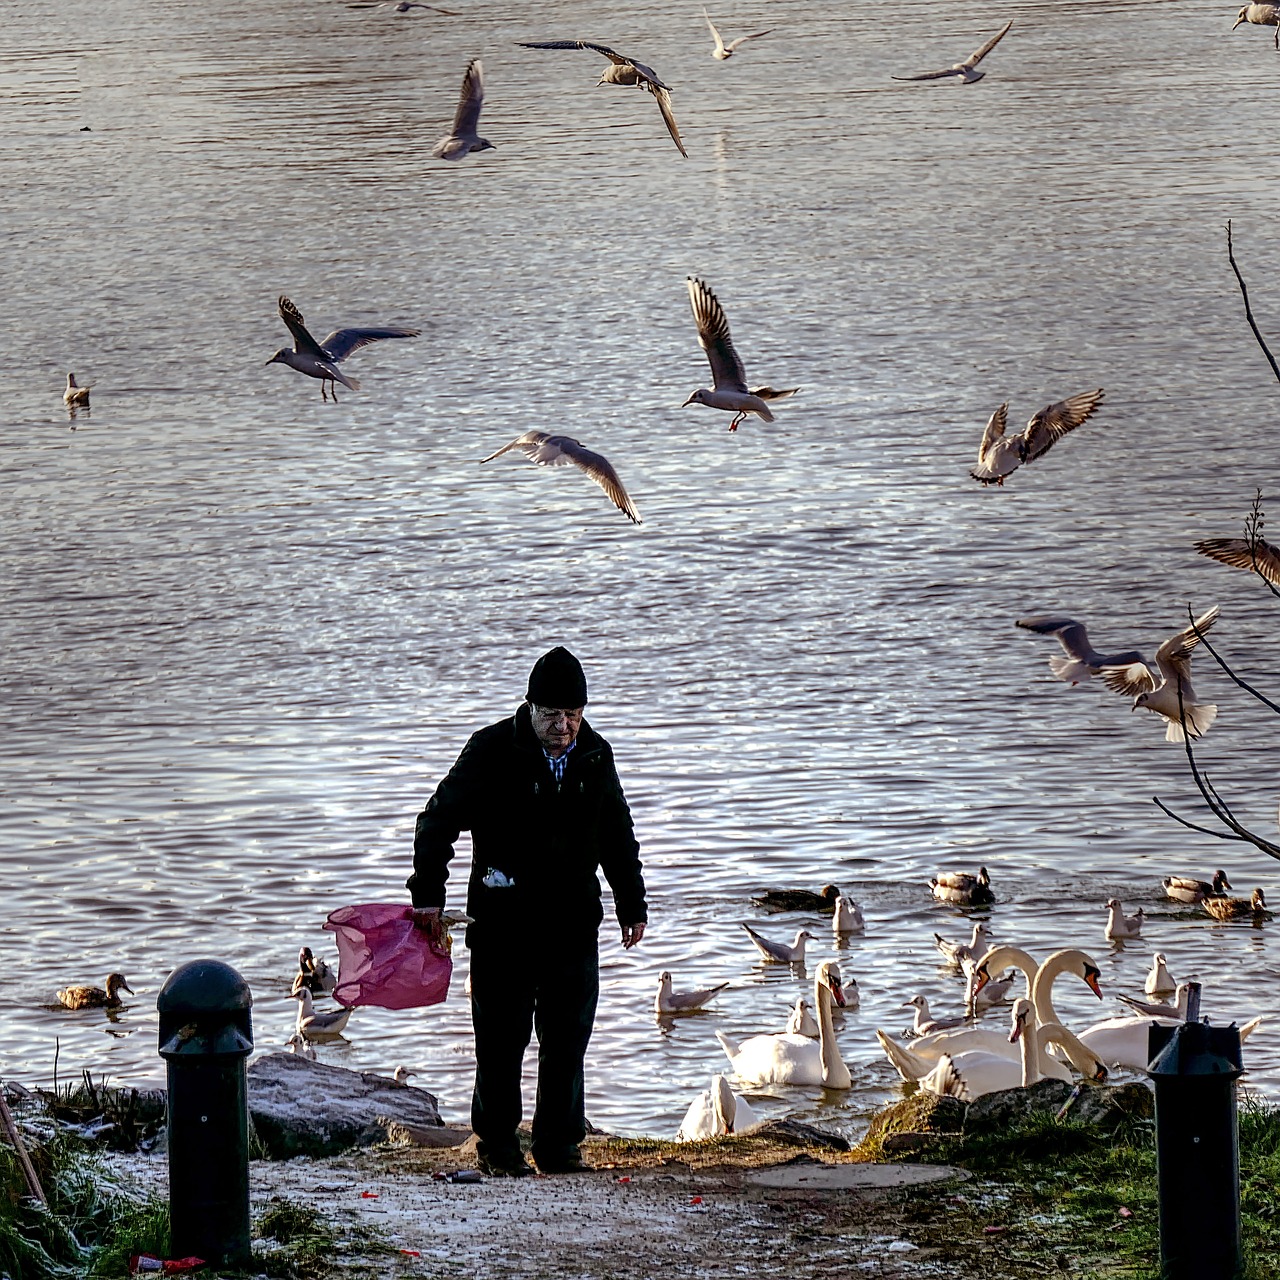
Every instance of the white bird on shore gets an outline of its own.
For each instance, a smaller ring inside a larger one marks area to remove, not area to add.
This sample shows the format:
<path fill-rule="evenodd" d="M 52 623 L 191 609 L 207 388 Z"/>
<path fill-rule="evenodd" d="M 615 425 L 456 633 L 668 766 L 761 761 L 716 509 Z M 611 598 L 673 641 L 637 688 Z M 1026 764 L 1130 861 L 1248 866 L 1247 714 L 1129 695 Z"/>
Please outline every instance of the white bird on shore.
<path fill-rule="evenodd" d="M 1191 679 L 1191 652 L 1219 617 L 1219 609 L 1216 605 L 1161 645 L 1154 656 L 1161 680 L 1143 663 L 1104 668 L 1102 677 L 1108 688 L 1133 699 L 1131 711 L 1143 707 L 1167 719 L 1166 742 L 1180 742 L 1185 740 L 1184 725 L 1193 738 L 1199 738 L 1209 730 L 1217 715 L 1217 705 L 1199 703 Z"/>
<path fill-rule="evenodd" d="M 1128 916 L 1124 914 L 1123 903 L 1114 897 L 1107 900 L 1105 907 L 1108 912 L 1108 919 L 1105 928 L 1105 936 L 1108 941 L 1119 941 L 1132 940 L 1140 937 L 1144 916 L 1143 908 L 1139 907 L 1134 915 Z"/>
<path fill-rule="evenodd" d="M 353 390 L 359 389 L 360 382 L 343 374 L 336 366 L 355 351 L 375 341 L 419 336 L 420 330 L 403 328 L 347 328 L 333 331 L 319 344 L 307 329 L 301 313 L 288 297 L 281 295 L 278 300 L 279 314 L 294 338 L 294 349 L 279 349 L 266 363 L 282 363 L 306 375 L 321 380 L 322 399 L 328 399 L 326 384 L 333 389 L 333 397 L 336 403 L 336 383 Z"/>
<path fill-rule="evenodd" d="M 618 509 L 638 526 L 644 522 L 613 467 L 603 455 L 590 450 L 571 437 L 530 430 L 480 461 L 482 465 L 514 450 L 520 450 L 528 460 L 539 466 L 574 465 L 584 472 L 600 486 Z"/>
<path fill-rule="evenodd" d="M 439 140 L 432 149 L 431 155 L 435 158 L 452 161 L 459 160 L 470 153 L 495 148 L 489 140 L 478 135 L 478 125 L 484 98 L 483 62 L 477 58 L 469 63 L 464 73 L 460 95 L 451 132 Z"/>
<path fill-rule="evenodd" d="M 833 920 L 833 929 L 836 934 L 860 933 L 865 931 L 865 921 L 861 905 L 851 899 L 842 895 L 837 897 Z"/>
<path fill-rule="evenodd" d="M 1042 615 L 1015 620 L 1015 626 L 1040 634 L 1051 634 L 1056 636 L 1066 656 L 1051 656 L 1048 661 L 1052 673 L 1059 679 L 1074 685 L 1100 674 L 1103 667 L 1128 665 L 1135 662 L 1146 665 L 1147 661 L 1141 651 L 1131 650 L 1106 655 L 1095 650 L 1089 640 L 1085 624 L 1069 617 L 1058 615 Z"/>
<path fill-rule="evenodd" d="M 791 945 L 766 939 L 744 922 L 742 926 L 766 962 L 803 965 L 805 961 L 805 945 L 807 941 L 816 941 L 815 936 L 806 930 L 798 931 Z"/>
<path fill-rule="evenodd" d="M 1082 393 L 1046 407 L 1035 414 L 1021 433 L 1006 437 L 1007 403 L 998 407 L 989 420 L 980 443 L 977 469 L 970 472 L 971 476 L 985 486 L 994 483 L 1003 486 L 1005 478 L 1019 467 L 1043 456 L 1059 440 L 1093 415 L 1103 400 L 1103 389 L 1088 393 Z"/>
<path fill-rule="evenodd" d="M 976 70 L 977 65 L 989 54 L 1007 33 L 1013 24 L 1011 19 L 999 32 L 963 61 L 942 70 L 908 76 L 891 76 L 892 79 L 902 81 L 918 81 L 936 79 L 953 76 L 959 76 L 964 84 L 974 83 L 984 77 L 986 73 Z"/>
<path fill-rule="evenodd" d="M 966 960 L 975 960 L 989 948 L 980 945 L 990 936 L 990 927 L 983 921 L 974 922 L 970 940 L 967 944 L 946 939 L 935 931 L 934 936 L 935 946 L 949 965 L 960 969 Z"/>
<path fill-rule="evenodd" d="M 710 29 L 715 45 L 710 56 L 717 60 L 723 61 L 728 60 L 741 45 L 750 40 L 756 39 L 771 33 L 772 29 L 742 36 L 726 44 L 704 8 L 704 16 Z"/>
<path fill-rule="evenodd" d="M 312 1061 L 318 1060 L 316 1050 L 309 1044 L 301 1032 L 295 1031 L 285 1043 L 285 1051 Z"/>
<path fill-rule="evenodd" d="M 820 1034 L 819 1024 L 810 1011 L 810 1006 L 808 1001 L 801 996 L 796 1002 L 785 1028 L 788 1033 L 802 1035 L 816 1040 Z"/>
<path fill-rule="evenodd" d="M 654 1004 L 655 1011 L 658 1015 L 673 1016 L 700 1011 L 714 995 L 728 987 L 728 982 L 710 988 L 683 992 L 674 992 L 672 975 L 667 971 L 663 971 L 660 976 L 659 985 Z"/>
<path fill-rule="evenodd" d="M 735 413 L 728 430 L 734 431 L 747 415 L 753 413 L 766 422 L 774 422 L 774 415 L 766 402 L 786 398 L 796 393 L 800 388 L 776 390 L 767 385 L 748 390 L 744 366 L 734 347 L 724 312 L 716 296 L 705 282 L 691 275 L 686 282 L 700 345 L 707 356 L 713 379 L 713 389 L 697 388 L 680 407 L 699 404 Z"/>
<path fill-rule="evenodd" d="M 347 1025 L 352 1011 L 350 1007 L 334 1012 L 319 1013 L 315 1011 L 311 992 L 304 986 L 299 985 L 291 995 L 300 1002 L 297 1016 L 296 1031 L 309 1041 L 320 1042 L 339 1038 Z"/>
<path fill-rule="evenodd" d="M 1232 28 L 1232 32 L 1243 23 L 1258 25 L 1271 25 L 1276 27 L 1275 47 L 1280 50 L 1280 6 L 1267 3 L 1251 3 L 1241 7 L 1236 21 Z"/>
<path fill-rule="evenodd" d="M 416 1077 L 418 1073 L 410 1069 L 402 1063 L 394 1069 L 393 1078 L 397 1083 L 406 1084 L 410 1078 Z"/>
<path fill-rule="evenodd" d="M 75 373 L 67 372 L 67 383 L 63 398 L 66 405 L 70 408 L 90 408 L 90 386 L 81 386 L 77 383 Z"/>
<path fill-rule="evenodd" d="M 1259 537 L 1249 538 L 1220 538 L 1201 540 L 1194 543 L 1194 548 L 1201 554 L 1227 565 L 1255 572 L 1271 583 L 1280 585 L 1280 548 Z M 1280 37 L 1280 27 L 1276 32 Z"/>
<path fill-rule="evenodd" d="M 1163 952 L 1155 952 L 1153 958 L 1152 966 L 1146 977 L 1144 987 L 1145 993 L 1150 996 L 1166 996 L 1173 995 L 1177 989 L 1177 984 L 1171 975 L 1167 967 L 1167 959 Z"/>
<path fill-rule="evenodd" d="M 957 1015 L 938 1018 L 932 1018 L 928 1001 L 923 994 L 917 993 L 901 1006 L 915 1010 L 912 1032 L 915 1036 L 923 1036 L 968 1025 L 970 1019 L 965 1015 Z"/>
<path fill-rule="evenodd" d="M 717 1074 L 712 1077 L 711 1087 L 697 1096 L 690 1105 L 675 1138 L 675 1142 L 693 1142 L 718 1137 L 739 1134 L 759 1124 L 759 1119 L 744 1099 L 732 1092 L 725 1077 Z"/>

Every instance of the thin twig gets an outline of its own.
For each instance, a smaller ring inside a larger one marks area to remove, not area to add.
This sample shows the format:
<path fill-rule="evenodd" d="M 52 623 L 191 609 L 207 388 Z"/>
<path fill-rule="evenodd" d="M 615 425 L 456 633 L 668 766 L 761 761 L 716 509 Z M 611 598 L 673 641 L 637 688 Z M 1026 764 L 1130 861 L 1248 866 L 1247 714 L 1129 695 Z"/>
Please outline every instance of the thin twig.
<path fill-rule="evenodd" d="M 1172 810 L 1157 796 L 1153 796 L 1152 800 L 1165 814 L 1185 827 L 1198 832 L 1226 840 L 1239 842 L 1242 838 L 1234 833 L 1215 830 L 1192 822 L 1184 818 Z"/>
<path fill-rule="evenodd" d="M 4 1097 L 2 1085 L 0 1087 L 0 1122 L 17 1154 L 31 1195 L 47 1209 L 48 1202 L 28 1153 L 20 1132 Z"/>
<path fill-rule="evenodd" d="M 1243 300 L 1246 318 L 1278 381 L 1280 381 L 1280 368 L 1268 347 L 1254 319 L 1249 302 L 1247 288 L 1233 255 L 1232 236 L 1232 225 L 1230 219 L 1227 224 L 1227 247 L 1229 262 L 1236 276 Z"/>
<path fill-rule="evenodd" d="M 1246 520 L 1245 529 L 1246 540 L 1250 548 L 1251 569 L 1264 583 L 1269 591 L 1280 599 L 1280 589 L 1271 581 L 1258 564 L 1258 545 L 1263 542 L 1262 531 L 1265 523 L 1262 505 L 1262 492 L 1259 488 L 1251 505 L 1250 513 Z"/>

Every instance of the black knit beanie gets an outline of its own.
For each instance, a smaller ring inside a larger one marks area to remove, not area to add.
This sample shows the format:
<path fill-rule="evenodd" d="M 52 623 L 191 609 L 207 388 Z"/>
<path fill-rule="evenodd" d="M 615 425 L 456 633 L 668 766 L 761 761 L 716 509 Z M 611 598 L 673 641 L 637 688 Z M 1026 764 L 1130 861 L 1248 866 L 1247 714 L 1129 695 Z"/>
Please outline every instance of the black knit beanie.
<path fill-rule="evenodd" d="M 579 660 L 564 647 L 558 646 L 538 659 L 530 674 L 526 699 L 532 704 L 550 709 L 574 709 L 585 706 L 588 700 L 585 675 Z"/>

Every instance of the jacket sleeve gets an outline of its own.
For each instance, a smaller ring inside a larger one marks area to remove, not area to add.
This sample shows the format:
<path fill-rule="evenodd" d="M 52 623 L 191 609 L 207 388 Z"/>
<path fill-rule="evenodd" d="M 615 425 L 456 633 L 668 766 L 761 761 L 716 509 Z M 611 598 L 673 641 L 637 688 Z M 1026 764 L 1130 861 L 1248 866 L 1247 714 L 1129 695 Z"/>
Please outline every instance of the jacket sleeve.
<path fill-rule="evenodd" d="M 444 907 L 449 863 L 454 855 L 454 845 L 461 831 L 471 829 L 479 788 L 479 749 L 474 734 L 448 774 L 441 782 L 416 821 L 414 843 L 413 872 L 406 883 L 413 907 Z"/>
<path fill-rule="evenodd" d="M 631 815 L 611 758 L 601 825 L 600 864 L 614 895 L 617 920 L 623 926 L 648 922 L 647 909 L 638 842 L 635 837 Z"/>

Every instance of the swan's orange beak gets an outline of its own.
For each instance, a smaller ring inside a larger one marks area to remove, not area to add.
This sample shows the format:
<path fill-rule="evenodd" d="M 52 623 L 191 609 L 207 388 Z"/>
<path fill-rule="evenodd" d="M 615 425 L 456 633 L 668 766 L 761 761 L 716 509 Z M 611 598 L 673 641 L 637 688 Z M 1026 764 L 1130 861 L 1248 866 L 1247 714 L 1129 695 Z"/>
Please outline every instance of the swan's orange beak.
<path fill-rule="evenodd" d="M 974 985 L 974 993 L 975 995 L 981 991 L 990 980 L 990 975 L 986 965 L 980 965 L 976 971 L 976 981 Z"/>
<path fill-rule="evenodd" d="M 834 979 L 829 978 L 827 984 L 838 1007 L 844 1007 L 846 1003 L 842 985 Z"/>
<path fill-rule="evenodd" d="M 1018 1041 L 1023 1033 L 1026 1014 L 1022 1014 L 1015 1022 L 1011 1030 L 1009 1037 L 1009 1042 L 1014 1043 Z"/>
<path fill-rule="evenodd" d="M 1089 987 L 1092 989 L 1099 999 L 1103 999 L 1103 993 L 1100 986 L 1100 970 L 1090 965 L 1085 965 L 1084 979 Z"/>

